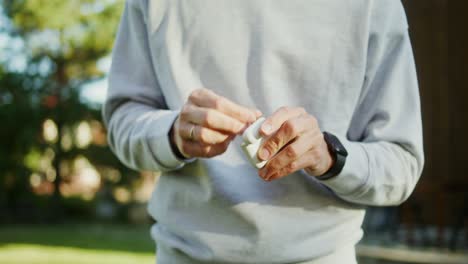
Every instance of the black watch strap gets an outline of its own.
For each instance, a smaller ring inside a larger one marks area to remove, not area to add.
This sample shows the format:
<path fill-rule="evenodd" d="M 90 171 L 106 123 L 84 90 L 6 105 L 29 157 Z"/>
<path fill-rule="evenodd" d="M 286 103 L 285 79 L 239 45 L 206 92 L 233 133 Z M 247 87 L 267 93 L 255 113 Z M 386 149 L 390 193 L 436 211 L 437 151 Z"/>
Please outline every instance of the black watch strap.
<path fill-rule="evenodd" d="M 191 158 L 187 158 L 183 156 L 183 155 L 179 150 L 175 143 L 176 142 L 173 142 L 171 138 L 171 134 L 173 133 L 174 125 L 172 125 L 169 131 L 167 137 L 168 135 L 169 144 L 171 148 L 172 151 L 177 158 L 182 161 L 187 162 L 185 161 L 189 161 L 193 160 Z"/>
<path fill-rule="evenodd" d="M 328 146 L 330 153 L 334 155 L 335 163 L 325 174 L 315 177 L 319 180 L 328 180 L 335 177 L 340 174 L 344 167 L 348 153 L 345 148 L 342 144 L 337 137 L 332 134 L 327 132 L 323 132 L 325 140 Z"/>

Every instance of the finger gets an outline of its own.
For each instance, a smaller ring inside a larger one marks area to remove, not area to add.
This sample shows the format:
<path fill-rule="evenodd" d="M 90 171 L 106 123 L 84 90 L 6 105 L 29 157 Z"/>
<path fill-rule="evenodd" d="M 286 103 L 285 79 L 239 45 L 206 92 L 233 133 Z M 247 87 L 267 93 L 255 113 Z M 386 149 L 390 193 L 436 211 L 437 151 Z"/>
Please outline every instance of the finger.
<path fill-rule="evenodd" d="M 254 109 L 256 115 L 256 119 L 260 118 L 263 114 L 260 110 L 256 109 Z"/>
<path fill-rule="evenodd" d="M 257 119 L 258 113 L 256 109 L 250 109 L 246 107 L 241 106 L 233 102 L 228 99 L 217 94 L 207 89 L 200 89 L 193 91 L 189 98 L 189 101 L 198 106 L 208 108 L 215 109 L 227 115 L 244 123 L 248 123 L 253 122 Z"/>
<path fill-rule="evenodd" d="M 300 115 L 306 114 L 306 111 L 302 108 L 282 107 L 278 109 L 278 110 L 265 120 L 260 129 L 260 133 L 264 136 L 268 136 L 275 132 L 276 130 L 280 128 L 283 123 L 287 120 Z"/>
<path fill-rule="evenodd" d="M 182 149 L 183 153 L 187 153 L 189 157 L 195 157 L 208 158 L 216 156 L 221 154 L 225 152 L 230 144 L 231 140 L 226 140 L 223 142 L 218 144 L 210 145 L 202 144 L 197 142 L 189 141 L 184 141 L 182 144 Z"/>
<path fill-rule="evenodd" d="M 297 171 L 308 167 L 315 163 L 316 157 L 312 150 L 309 150 L 309 151 L 299 158 L 280 170 L 275 172 L 271 175 L 269 177 L 265 178 L 265 180 L 270 181 L 282 178 Z"/>
<path fill-rule="evenodd" d="M 181 112 L 181 117 L 183 120 L 209 128 L 213 130 L 235 134 L 239 133 L 245 128 L 245 124 L 214 109 L 204 108 L 193 105 L 186 105 Z"/>
<path fill-rule="evenodd" d="M 261 160 L 267 160 L 274 156 L 281 148 L 300 135 L 307 131 L 314 131 L 316 127 L 313 116 L 308 115 L 300 115 L 284 122 L 278 130 L 264 141 L 259 149 L 258 154 L 258 158 Z"/>
<path fill-rule="evenodd" d="M 268 162 L 263 168 L 259 170 L 259 175 L 264 178 L 268 178 L 272 174 L 281 170 L 286 167 L 294 161 L 298 159 L 305 154 L 308 150 L 312 149 L 315 145 L 320 143 L 320 134 L 309 132 L 298 137 L 280 151 L 271 159 Z"/>
<path fill-rule="evenodd" d="M 182 138 L 188 140 L 196 141 L 200 142 L 204 144 L 217 144 L 222 142 L 226 140 L 229 136 L 229 135 L 221 133 L 217 131 L 191 123 L 187 122 L 181 122 L 179 125 L 179 133 Z M 193 138 L 191 138 L 191 131 L 193 128 Z"/>
<path fill-rule="evenodd" d="M 273 173 L 270 176 L 263 178 L 267 181 L 271 181 L 275 180 L 280 179 L 301 169 L 307 168 L 312 161 L 311 160 L 311 156 L 310 158 L 307 152 L 306 154 L 301 157 L 298 159 L 290 163 L 285 167 Z"/>

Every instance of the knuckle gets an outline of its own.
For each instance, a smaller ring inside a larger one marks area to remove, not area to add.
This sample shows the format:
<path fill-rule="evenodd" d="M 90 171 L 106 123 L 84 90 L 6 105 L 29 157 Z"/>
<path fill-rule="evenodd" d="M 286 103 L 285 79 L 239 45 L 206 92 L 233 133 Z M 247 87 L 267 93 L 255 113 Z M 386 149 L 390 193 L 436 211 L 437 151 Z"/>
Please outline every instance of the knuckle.
<path fill-rule="evenodd" d="M 317 169 L 316 163 L 314 162 L 312 162 L 308 165 L 308 169 L 312 171 L 316 171 Z"/>
<path fill-rule="evenodd" d="M 217 155 L 216 154 L 215 152 L 211 150 L 207 150 L 204 154 L 204 157 L 207 158 L 211 158 Z"/>
<path fill-rule="evenodd" d="M 196 95 L 195 97 L 194 92 L 193 92 L 188 96 L 187 101 L 188 102 L 192 102 L 196 99 Z"/>
<path fill-rule="evenodd" d="M 274 136 L 273 138 L 272 136 L 271 142 L 273 147 L 277 147 L 276 148 L 281 146 L 282 140 L 280 136 Z"/>
<path fill-rule="evenodd" d="M 181 109 L 181 113 L 189 112 L 190 107 L 189 104 L 184 104 Z"/>
<path fill-rule="evenodd" d="M 186 104 L 184 105 L 183 106 L 181 110 L 180 115 L 180 116 L 185 118 L 186 117 L 188 116 L 191 111 L 191 107 L 187 104 Z"/>
<path fill-rule="evenodd" d="M 198 95 L 200 96 L 201 95 L 205 94 L 207 90 L 206 88 L 200 87 L 202 88 L 197 88 L 194 92 Z"/>
<path fill-rule="evenodd" d="M 220 143 L 223 148 L 226 149 L 228 148 L 232 140 L 228 139 L 225 139 L 224 141 Z"/>
<path fill-rule="evenodd" d="M 213 124 L 213 112 L 211 111 L 206 111 L 204 115 L 203 116 L 202 121 L 204 125 L 211 127 Z"/>
<path fill-rule="evenodd" d="M 182 143 L 182 151 L 187 154 L 190 154 L 191 150 L 190 145 L 186 143 Z"/>
<path fill-rule="evenodd" d="M 217 155 L 224 154 L 222 153 L 226 152 L 227 148 L 228 148 L 229 144 L 224 144 L 220 145 L 220 146 L 217 152 Z"/>
<path fill-rule="evenodd" d="M 292 158 L 290 159 L 294 159 L 298 157 L 298 154 L 296 150 L 292 147 L 287 147 L 285 150 L 287 157 Z"/>
<path fill-rule="evenodd" d="M 300 107 L 297 108 L 297 109 L 300 114 L 306 114 L 307 113 L 305 109 L 306 108 Z"/>
<path fill-rule="evenodd" d="M 227 148 L 227 146 L 225 146 L 222 144 L 218 144 L 216 145 L 212 145 L 208 147 L 206 153 L 206 157 L 213 157 L 221 154 L 225 152 Z"/>
<path fill-rule="evenodd" d="M 278 162 L 271 161 L 273 162 L 268 162 L 266 166 L 268 171 L 276 171 L 280 169 L 278 163 Z"/>
<path fill-rule="evenodd" d="M 198 88 L 194 90 L 193 90 L 189 96 L 189 100 L 194 101 L 192 100 L 196 100 L 203 97 L 207 92 L 207 89 L 205 88 Z"/>
<path fill-rule="evenodd" d="M 200 92 L 200 89 L 195 89 L 195 90 L 191 92 L 188 98 L 188 101 L 193 101 L 197 99 Z"/>
<path fill-rule="evenodd" d="M 281 141 L 281 139 L 279 137 L 275 136 L 271 138 L 268 143 L 265 147 L 272 152 L 276 150 L 280 147 Z"/>
<path fill-rule="evenodd" d="M 297 163 L 295 162 L 291 162 L 293 163 L 288 164 L 285 169 L 286 174 L 292 173 L 292 172 L 296 171 L 297 165 Z"/>
<path fill-rule="evenodd" d="M 238 133 L 237 132 L 241 130 L 244 126 L 242 123 L 238 122 L 226 122 L 226 124 L 225 125 L 230 128 L 230 131 L 234 132 Z"/>
<path fill-rule="evenodd" d="M 314 154 L 314 156 L 311 157 L 309 164 L 311 164 L 308 166 L 314 170 L 317 170 L 318 168 L 318 162 Z"/>
<path fill-rule="evenodd" d="M 202 128 L 200 129 L 199 130 L 198 138 L 199 140 L 200 141 L 204 143 L 208 143 L 209 139 L 209 136 L 206 134 L 208 134 L 206 130 Z"/>
<path fill-rule="evenodd" d="M 275 162 L 275 163 L 271 165 L 272 170 L 275 171 L 281 171 L 285 169 L 285 165 L 283 164 L 281 165 L 277 162 Z"/>
<path fill-rule="evenodd" d="M 213 92 L 209 89 L 203 87 L 199 89 L 201 94 L 201 95 L 214 94 L 214 92 Z"/>
<path fill-rule="evenodd" d="M 179 136 L 185 131 L 186 123 L 182 121 L 179 120 L 175 122 L 173 128 L 174 130 Z"/>
<path fill-rule="evenodd" d="M 295 124 L 290 120 L 289 120 L 285 122 L 283 126 L 285 131 L 284 131 L 287 135 L 294 136 L 297 134 L 297 128 Z"/>
<path fill-rule="evenodd" d="M 243 111 L 245 112 L 240 112 L 245 116 L 244 118 L 248 121 L 255 121 L 257 117 L 255 113 L 250 111 Z"/>
<path fill-rule="evenodd" d="M 276 171 L 276 168 L 272 165 L 274 165 L 272 161 L 271 163 L 270 160 L 264 167 L 263 169 L 267 171 L 268 173 L 271 172 Z"/>
<path fill-rule="evenodd" d="M 310 115 L 309 118 L 310 122 L 315 126 L 319 125 L 318 124 L 318 120 L 314 116 Z"/>
<path fill-rule="evenodd" d="M 292 171 L 296 171 L 299 167 L 299 165 L 297 161 L 293 161 L 293 162 L 289 164 L 289 169 Z"/>
<path fill-rule="evenodd" d="M 213 108 L 216 109 L 221 109 L 221 108 L 223 104 L 223 99 L 220 97 L 216 97 L 218 98 L 213 99 Z"/>
<path fill-rule="evenodd" d="M 289 112 L 290 108 L 289 110 L 289 107 L 285 106 L 283 106 L 279 108 L 279 112 L 281 112 L 285 114 Z"/>
<path fill-rule="evenodd" d="M 210 152 L 211 148 L 210 146 L 205 146 L 201 148 L 201 156 L 204 157 L 209 157 Z"/>
<path fill-rule="evenodd" d="M 320 153 L 321 155 L 320 148 L 318 147 L 316 147 L 312 149 L 313 156 L 314 160 L 319 160 L 321 157 Z"/>

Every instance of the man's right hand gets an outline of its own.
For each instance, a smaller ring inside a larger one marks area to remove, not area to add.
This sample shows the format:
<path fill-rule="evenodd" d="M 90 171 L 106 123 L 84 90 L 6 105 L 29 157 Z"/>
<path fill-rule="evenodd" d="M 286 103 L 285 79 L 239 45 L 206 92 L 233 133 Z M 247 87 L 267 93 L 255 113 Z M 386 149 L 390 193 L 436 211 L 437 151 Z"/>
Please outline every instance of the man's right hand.
<path fill-rule="evenodd" d="M 191 93 L 181 110 L 180 114 L 174 123 L 170 137 L 171 143 L 176 145 L 178 149 L 184 157 L 189 158 L 204 157 L 204 158 L 216 156 L 225 152 L 230 143 L 238 134 L 242 133 L 249 124 L 253 122 L 263 114 L 258 109 L 251 109 L 237 104 L 207 89 L 197 89 Z"/>

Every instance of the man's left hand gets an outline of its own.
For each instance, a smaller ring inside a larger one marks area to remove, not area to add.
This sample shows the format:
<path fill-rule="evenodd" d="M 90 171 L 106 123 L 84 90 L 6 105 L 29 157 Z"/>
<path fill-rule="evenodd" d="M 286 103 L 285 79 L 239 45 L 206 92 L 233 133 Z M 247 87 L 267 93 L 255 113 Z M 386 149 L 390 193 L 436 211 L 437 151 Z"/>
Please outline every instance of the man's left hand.
<path fill-rule="evenodd" d="M 258 152 L 258 158 L 261 160 L 269 160 L 267 164 L 259 171 L 259 176 L 268 181 L 281 178 L 301 169 L 305 169 L 310 175 L 319 176 L 324 174 L 330 169 L 334 162 L 333 158 L 328 149 L 327 144 L 317 122 L 316 118 L 306 112 L 303 108 L 287 107 L 282 107 L 264 121 L 259 133 L 266 138 Z"/>

